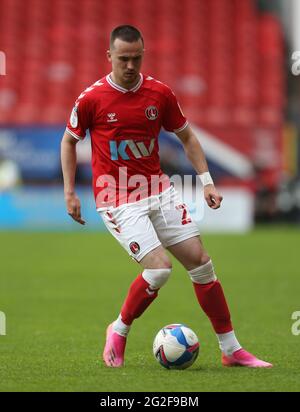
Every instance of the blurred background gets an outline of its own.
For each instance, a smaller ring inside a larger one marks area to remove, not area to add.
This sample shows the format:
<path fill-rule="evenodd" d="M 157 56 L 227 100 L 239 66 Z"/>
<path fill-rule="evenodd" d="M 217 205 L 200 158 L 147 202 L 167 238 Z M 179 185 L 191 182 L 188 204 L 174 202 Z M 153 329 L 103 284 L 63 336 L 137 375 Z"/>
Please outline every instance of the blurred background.
<path fill-rule="evenodd" d="M 178 98 L 185 114 L 201 139 L 214 180 L 225 196 L 223 211 L 212 216 L 208 210 L 202 223 L 205 230 L 248 231 L 258 222 L 300 224 L 299 137 L 300 123 L 300 0 L 127 0 L 51 0 L 0 0 L 0 229 L 71 229 L 78 228 L 65 213 L 60 162 L 60 141 L 75 100 L 81 91 L 109 72 L 110 67 L 106 59 L 110 31 L 119 24 L 131 24 L 137 26 L 144 36 L 146 52 L 143 72 L 157 78 L 171 86 Z M 95 211 L 91 188 L 90 140 L 78 143 L 78 167 L 77 180 L 85 217 L 89 228 L 101 229 L 101 223 Z M 184 155 L 180 144 L 174 135 L 161 131 L 160 146 L 163 170 L 170 174 L 194 174 Z"/>

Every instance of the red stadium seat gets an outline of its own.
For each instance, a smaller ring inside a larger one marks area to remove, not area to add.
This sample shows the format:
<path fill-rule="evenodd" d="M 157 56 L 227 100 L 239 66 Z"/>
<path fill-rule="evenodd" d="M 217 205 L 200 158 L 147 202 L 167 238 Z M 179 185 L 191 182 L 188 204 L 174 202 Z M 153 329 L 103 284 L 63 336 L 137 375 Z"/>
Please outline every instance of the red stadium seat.
<path fill-rule="evenodd" d="M 168 83 L 178 95 L 181 105 L 189 118 L 206 125 L 250 125 L 256 122 L 269 125 L 278 123 L 282 109 L 285 104 L 283 62 L 284 54 L 282 30 L 276 17 L 269 14 L 259 14 L 253 0 L 187 0 L 183 1 L 165 0 L 132 0 L 128 2 L 121 0 L 54 0 L 47 2 L 36 0 L 0 0 L 0 49 L 7 53 L 7 76 L 0 77 L 0 125 L 10 122 L 21 123 L 61 124 L 65 122 L 74 101 L 82 89 L 94 82 L 109 70 L 105 52 L 108 46 L 110 30 L 116 25 L 128 23 L 139 26 L 145 38 L 146 51 L 144 71 Z"/>

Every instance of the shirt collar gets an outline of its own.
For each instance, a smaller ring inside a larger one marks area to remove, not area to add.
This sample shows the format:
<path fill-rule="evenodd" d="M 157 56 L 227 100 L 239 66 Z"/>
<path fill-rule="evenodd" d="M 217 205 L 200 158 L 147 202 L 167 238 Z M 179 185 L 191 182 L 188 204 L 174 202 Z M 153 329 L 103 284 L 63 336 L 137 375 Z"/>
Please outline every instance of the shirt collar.
<path fill-rule="evenodd" d="M 111 78 L 111 74 L 106 75 L 106 79 L 109 85 L 115 89 L 123 93 L 130 92 L 136 92 L 141 86 L 143 82 L 143 76 L 141 72 L 140 74 L 140 79 L 139 81 L 133 88 L 129 89 L 124 88 L 121 86 L 115 83 Z"/>

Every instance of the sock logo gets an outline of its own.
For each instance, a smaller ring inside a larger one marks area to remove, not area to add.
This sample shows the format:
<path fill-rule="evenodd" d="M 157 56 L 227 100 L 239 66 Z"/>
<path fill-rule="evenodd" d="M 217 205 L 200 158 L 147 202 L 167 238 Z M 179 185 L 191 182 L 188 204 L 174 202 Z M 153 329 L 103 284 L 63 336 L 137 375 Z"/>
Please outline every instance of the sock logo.
<path fill-rule="evenodd" d="M 149 286 L 146 290 L 147 294 L 151 296 L 155 294 L 157 290 L 155 289 L 153 289 Z"/>

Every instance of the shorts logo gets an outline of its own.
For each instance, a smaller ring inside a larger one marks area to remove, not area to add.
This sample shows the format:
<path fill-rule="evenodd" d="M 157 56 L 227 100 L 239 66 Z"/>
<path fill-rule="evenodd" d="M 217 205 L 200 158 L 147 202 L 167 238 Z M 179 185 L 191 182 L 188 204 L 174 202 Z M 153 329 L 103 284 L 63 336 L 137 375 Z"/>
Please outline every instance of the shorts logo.
<path fill-rule="evenodd" d="M 150 106 L 146 108 L 145 112 L 146 116 L 149 120 L 153 120 L 157 119 L 158 115 L 158 109 L 154 106 Z"/>
<path fill-rule="evenodd" d="M 140 251 L 140 247 L 138 243 L 136 242 L 131 242 L 129 246 L 130 249 L 132 253 L 136 254 Z"/>

